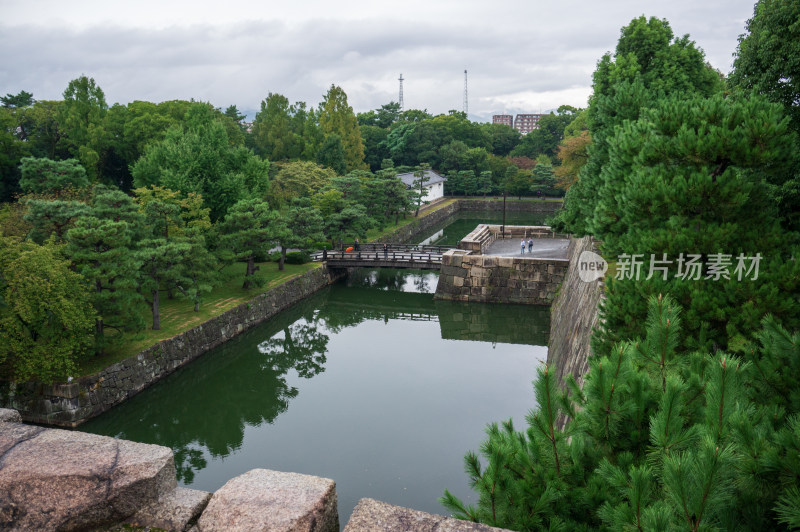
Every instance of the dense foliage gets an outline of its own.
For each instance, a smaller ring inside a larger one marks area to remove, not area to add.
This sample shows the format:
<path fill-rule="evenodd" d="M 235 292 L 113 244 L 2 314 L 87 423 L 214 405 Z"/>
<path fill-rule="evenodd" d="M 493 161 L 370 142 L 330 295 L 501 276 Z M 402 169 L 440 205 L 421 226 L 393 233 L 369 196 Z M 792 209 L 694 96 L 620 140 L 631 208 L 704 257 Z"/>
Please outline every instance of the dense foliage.
<path fill-rule="evenodd" d="M 605 55 L 598 64 L 585 127 L 577 116 L 558 151 L 562 166 L 554 172 L 568 194 L 556 225 L 563 231 L 594 236 L 611 266 L 600 311 L 600 328 L 593 333 L 590 366 L 582 388 L 570 377 L 565 390 L 550 368 L 542 368 L 535 383 L 537 409 L 528 416 L 528 429 L 519 432 L 510 422 L 490 426 L 480 454 L 468 453 L 464 463 L 480 502 L 469 507 L 447 492 L 441 501 L 459 517 L 517 530 L 771 530 L 800 528 L 800 387 L 797 382 L 800 354 L 800 308 L 800 269 L 798 265 L 797 180 L 800 156 L 797 134 L 796 52 L 800 15 L 796 2 L 760 0 L 740 42 L 733 75 L 724 81 L 687 37 L 674 38 L 667 21 L 639 17 L 623 29 L 614 55 Z"/>

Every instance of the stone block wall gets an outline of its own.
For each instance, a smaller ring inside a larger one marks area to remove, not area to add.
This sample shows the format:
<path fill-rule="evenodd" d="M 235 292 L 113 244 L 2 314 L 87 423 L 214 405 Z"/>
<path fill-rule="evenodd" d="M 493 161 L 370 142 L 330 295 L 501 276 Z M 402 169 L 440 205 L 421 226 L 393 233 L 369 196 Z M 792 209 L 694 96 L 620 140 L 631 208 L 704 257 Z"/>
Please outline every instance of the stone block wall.
<path fill-rule="evenodd" d="M 546 305 L 551 304 L 565 275 L 570 262 L 566 259 L 545 259 L 475 255 L 469 255 L 464 250 L 451 250 L 443 255 L 442 266 L 435 296 L 436 299 L 489 303 L 494 302 Z"/>
<path fill-rule="evenodd" d="M 12 384 L 0 392 L 0 404 L 18 410 L 25 421 L 59 426 L 74 427 L 122 402 L 211 349 L 278 313 L 334 281 L 326 268 L 316 268 L 275 288 L 200 325 L 115 364 L 93 375 L 80 378 L 71 383 L 48 386 L 40 383 Z"/>
<path fill-rule="evenodd" d="M 454 214 L 461 211 L 495 211 L 502 210 L 503 202 L 494 200 L 466 199 L 460 199 L 433 212 L 421 214 L 419 218 L 408 224 L 377 240 L 379 242 L 408 243 Z M 537 212 L 554 213 L 562 207 L 562 202 L 515 201 L 509 199 L 506 203 L 506 212 Z"/>
<path fill-rule="evenodd" d="M 561 382 L 571 373 L 581 385 L 588 369 L 590 352 L 590 341 L 593 329 L 597 328 L 599 321 L 599 305 L 603 298 L 603 281 L 599 279 L 591 282 L 583 282 L 578 273 L 578 258 L 583 251 L 595 251 L 591 236 L 578 239 L 572 239 L 569 250 L 570 265 L 566 273 L 563 284 L 551 307 L 550 338 L 547 361 L 548 365 L 555 368 Z"/>
<path fill-rule="evenodd" d="M 560 209 L 563 205 L 562 201 L 521 200 L 520 200 L 509 198 L 506 201 L 506 212 L 531 212 L 554 213 Z M 503 202 L 501 197 L 498 199 L 491 200 L 473 199 L 467 199 L 459 200 L 461 211 L 479 211 L 488 210 L 495 211 L 502 210 Z"/>

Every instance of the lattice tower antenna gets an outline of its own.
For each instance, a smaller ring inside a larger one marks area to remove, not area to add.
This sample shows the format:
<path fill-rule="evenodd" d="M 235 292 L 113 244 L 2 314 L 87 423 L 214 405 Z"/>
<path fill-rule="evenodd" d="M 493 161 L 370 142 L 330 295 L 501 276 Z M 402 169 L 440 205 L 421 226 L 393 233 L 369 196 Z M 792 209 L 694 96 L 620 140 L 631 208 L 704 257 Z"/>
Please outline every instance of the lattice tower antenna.
<path fill-rule="evenodd" d="M 468 116 L 468 88 L 467 71 L 465 68 L 464 73 L 464 86 L 463 107 L 464 115 Z"/>
<path fill-rule="evenodd" d="M 401 72 L 399 79 L 399 109 L 401 113 L 404 111 L 403 84 L 403 77 Z"/>

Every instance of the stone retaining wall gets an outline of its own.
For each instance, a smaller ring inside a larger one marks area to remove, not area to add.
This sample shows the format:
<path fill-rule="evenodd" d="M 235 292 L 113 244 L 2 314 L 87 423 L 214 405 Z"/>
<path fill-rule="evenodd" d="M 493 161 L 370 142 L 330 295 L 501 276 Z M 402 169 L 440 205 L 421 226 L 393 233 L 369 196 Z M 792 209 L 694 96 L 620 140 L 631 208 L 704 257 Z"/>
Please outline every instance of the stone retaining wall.
<path fill-rule="evenodd" d="M 530 212 L 553 213 L 557 212 L 563 205 L 563 201 L 522 200 L 508 197 L 506 201 L 506 212 Z M 493 200 L 471 199 L 463 199 L 458 201 L 461 203 L 460 210 L 465 211 L 479 211 L 488 210 L 501 211 L 503 207 L 502 197 Z"/>
<path fill-rule="evenodd" d="M 461 211 L 495 211 L 502 210 L 503 206 L 502 200 L 498 201 L 473 199 L 459 199 L 436 211 L 421 214 L 419 218 L 408 224 L 377 240 L 379 242 L 408 243 L 434 226 L 441 223 L 449 217 Z M 518 201 L 509 199 L 506 203 L 506 212 L 537 212 L 556 213 L 562 206 L 563 202 L 541 201 Z"/>
<path fill-rule="evenodd" d="M 314 269 L 277 287 L 202 324 L 113 365 L 94 375 L 83 377 L 71 383 L 48 386 L 38 383 L 17 384 L 0 391 L 0 404 L 18 410 L 25 421 L 59 426 L 74 427 L 122 402 L 211 349 L 265 320 L 324 287 L 334 281 L 325 267 Z"/>
<path fill-rule="evenodd" d="M 451 250 L 443 255 L 442 266 L 435 296 L 436 299 L 490 303 L 495 302 L 546 305 L 551 304 L 566 273 L 569 263 L 568 259 L 546 259 L 469 255 L 463 250 Z"/>
<path fill-rule="evenodd" d="M 551 309 L 550 330 L 550 340 L 547 359 L 548 365 L 555 368 L 561 382 L 571 373 L 582 386 L 585 373 L 588 371 L 588 361 L 590 354 L 590 341 L 593 329 L 598 325 L 599 304 L 603 298 L 603 283 L 601 279 L 586 283 L 580 279 L 578 258 L 583 251 L 594 251 L 594 245 L 590 236 L 579 239 L 571 239 L 569 254 L 570 264 L 558 295 L 553 302 Z"/>

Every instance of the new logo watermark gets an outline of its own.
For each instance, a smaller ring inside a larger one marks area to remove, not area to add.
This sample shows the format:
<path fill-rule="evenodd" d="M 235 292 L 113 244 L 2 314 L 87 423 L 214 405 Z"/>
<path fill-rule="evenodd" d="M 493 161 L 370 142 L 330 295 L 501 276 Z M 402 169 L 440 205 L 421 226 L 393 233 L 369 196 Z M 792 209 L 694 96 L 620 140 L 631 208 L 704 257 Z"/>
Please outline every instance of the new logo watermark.
<path fill-rule="evenodd" d="M 591 282 L 601 278 L 604 276 L 608 269 L 608 264 L 603 257 L 593 252 L 587 250 L 582 252 L 578 259 L 578 274 L 581 280 L 585 282 Z"/>

